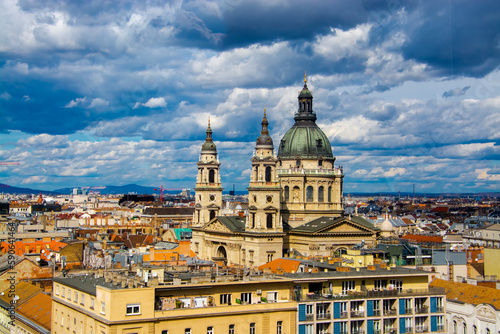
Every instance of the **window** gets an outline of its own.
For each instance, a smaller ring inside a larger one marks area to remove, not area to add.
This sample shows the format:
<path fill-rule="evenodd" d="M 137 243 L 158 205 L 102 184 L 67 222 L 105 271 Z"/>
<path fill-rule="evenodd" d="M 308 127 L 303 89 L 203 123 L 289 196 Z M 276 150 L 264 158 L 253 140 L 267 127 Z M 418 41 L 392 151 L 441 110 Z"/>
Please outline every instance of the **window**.
<path fill-rule="evenodd" d="M 215 183 L 215 172 L 212 168 L 210 171 L 209 169 L 209 183 Z"/>
<path fill-rule="evenodd" d="M 378 290 L 386 289 L 387 287 L 387 280 L 374 280 L 374 288 Z"/>
<path fill-rule="evenodd" d="M 90 303 L 90 309 L 94 309 L 94 298 L 91 298 Z"/>
<path fill-rule="evenodd" d="M 277 334 L 282 334 L 283 321 L 282 323 L 282 321 L 278 321 L 277 324 Z"/>
<path fill-rule="evenodd" d="M 231 294 L 221 294 L 220 297 L 220 304 L 226 304 L 230 305 L 231 303 Z"/>
<path fill-rule="evenodd" d="M 266 221 L 266 227 L 269 229 L 273 228 L 273 215 L 271 214 L 267 214 Z"/>
<path fill-rule="evenodd" d="M 324 202 L 324 187 L 322 186 L 321 185 L 318 189 L 318 202 Z"/>
<path fill-rule="evenodd" d="M 308 186 L 306 189 L 306 201 L 308 202 L 312 202 L 313 200 L 313 188 L 312 186 Z"/>
<path fill-rule="evenodd" d="M 81 295 L 80 302 L 83 307 L 85 303 L 84 302 L 84 296 L 85 296 L 82 292 Z"/>
<path fill-rule="evenodd" d="M 64 324 L 64 314 L 65 313 L 61 312 L 61 328 Z"/>
<path fill-rule="evenodd" d="M 252 301 L 252 293 L 241 293 L 241 302 L 244 303 L 251 303 Z"/>
<path fill-rule="evenodd" d="M 105 314 L 105 302 L 103 301 L 101 301 L 101 312 L 100 310 L 101 314 Z"/>
<path fill-rule="evenodd" d="M 169 334 L 168 331 L 169 330 L 162 330 L 161 334 Z"/>
<path fill-rule="evenodd" d="M 74 302 L 77 303 L 78 303 L 78 293 L 79 292 L 75 291 L 74 298 Z"/>
<path fill-rule="evenodd" d="M 185 334 L 191 334 L 191 329 L 190 328 L 186 328 L 185 330 Z"/>
<path fill-rule="evenodd" d="M 234 324 L 230 324 L 229 327 L 229 329 L 228 334 L 235 334 L 235 326 Z"/>
<path fill-rule="evenodd" d="M 306 315 L 312 315 L 313 313 L 313 305 L 311 304 L 307 304 L 306 307 Z"/>
<path fill-rule="evenodd" d="M 289 187 L 287 186 L 285 186 L 284 191 L 284 201 L 287 202 L 289 201 Z"/>
<path fill-rule="evenodd" d="M 62 297 L 65 297 L 65 287 L 62 287 Z"/>
<path fill-rule="evenodd" d="M 265 181 L 267 182 L 271 182 L 271 167 L 267 166 L 269 167 L 266 167 L 265 172 Z"/>
<path fill-rule="evenodd" d="M 55 290 L 56 295 L 59 295 L 59 285 L 56 285 L 56 292 Z"/>
<path fill-rule="evenodd" d="M 67 329 L 69 329 L 70 325 L 70 315 L 68 315 L 67 318 Z"/>
<path fill-rule="evenodd" d="M 306 326 L 305 324 L 305 334 L 314 334 L 314 327 L 312 326 L 315 326 L 311 324 L 307 324 Z"/>
<path fill-rule="evenodd" d="M 355 290 L 355 281 L 342 281 L 342 293 L 346 293 L 348 291 Z"/>
<path fill-rule="evenodd" d="M 71 300 L 71 291 L 72 290 L 68 289 L 68 299 Z"/>
<path fill-rule="evenodd" d="M 332 187 L 330 187 L 332 186 L 328 187 L 328 202 L 332 202 L 332 195 L 331 197 L 332 193 Z"/>
<path fill-rule="evenodd" d="M 210 326 L 208 327 L 207 328 L 207 334 L 213 334 L 214 333 L 213 328 L 214 327 Z"/>
<path fill-rule="evenodd" d="M 250 326 L 249 334 L 256 334 L 256 332 L 255 323 L 251 323 Z"/>
<path fill-rule="evenodd" d="M 402 288 L 403 282 L 401 279 L 392 279 L 391 278 L 390 283 L 393 287 L 393 288 L 399 292 L 402 292 Z"/>
<path fill-rule="evenodd" d="M 140 304 L 127 304 L 126 309 L 126 315 L 135 315 L 140 314 Z"/>

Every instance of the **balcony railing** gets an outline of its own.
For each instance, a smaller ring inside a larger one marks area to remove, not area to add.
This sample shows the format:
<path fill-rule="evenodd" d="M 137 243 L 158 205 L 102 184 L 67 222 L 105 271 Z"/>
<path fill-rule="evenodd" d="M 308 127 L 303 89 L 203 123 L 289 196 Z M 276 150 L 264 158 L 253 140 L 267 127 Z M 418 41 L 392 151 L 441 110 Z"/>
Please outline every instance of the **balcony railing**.
<path fill-rule="evenodd" d="M 362 311 L 357 310 L 353 310 L 352 312 L 351 310 L 351 317 L 364 317 L 364 312 Z"/>
<path fill-rule="evenodd" d="M 313 321 L 314 319 L 314 315 L 312 314 L 306 314 L 306 321 Z"/>
<path fill-rule="evenodd" d="M 351 334 L 364 334 L 365 332 L 365 331 L 361 329 L 356 329 L 358 330 L 351 330 Z"/>
<path fill-rule="evenodd" d="M 340 318 L 347 318 L 348 316 L 348 312 L 343 311 L 345 312 L 340 312 Z"/>
<path fill-rule="evenodd" d="M 411 327 L 406 327 L 405 330 L 404 334 L 405 333 L 413 333 L 413 328 Z"/>
<path fill-rule="evenodd" d="M 437 331 L 444 331 L 445 327 L 444 329 L 444 325 L 437 325 Z"/>
<path fill-rule="evenodd" d="M 374 310 L 373 312 L 373 316 L 376 316 L 377 317 L 381 315 L 381 310 Z"/>
<path fill-rule="evenodd" d="M 392 309 L 384 309 L 384 315 L 396 315 L 397 313 L 396 309 L 394 308 L 390 308 Z"/>
<path fill-rule="evenodd" d="M 396 290 L 379 290 L 357 291 L 349 291 L 345 293 L 333 294 L 321 294 L 309 293 L 302 295 L 298 295 L 292 291 L 290 298 L 295 301 L 308 300 L 327 300 L 350 299 L 380 298 L 389 297 L 418 296 L 441 295 L 445 295 L 445 289 L 438 287 L 433 287 L 428 289 L 411 289 L 403 290 L 400 292 Z"/>
<path fill-rule="evenodd" d="M 413 312 L 413 308 L 405 308 L 405 314 L 412 314 Z"/>
<path fill-rule="evenodd" d="M 444 307 L 440 306 L 442 307 L 437 307 L 436 310 L 436 312 L 440 313 L 444 312 Z"/>
<path fill-rule="evenodd" d="M 318 314 L 317 315 L 317 319 L 320 320 L 331 319 L 331 314 L 329 313 L 320 313 Z"/>
<path fill-rule="evenodd" d="M 418 333 L 424 333 L 428 332 L 428 327 L 426 326 L 418 326 L 415 329 L 417 334 Z"/>
<path fill-rule="evenodd" d="M 428 307 L 426 306 L 421 306 L 423 307 L 418 307 L 415 309 L 415 313 L 419 314 L 428 313 Z"/>
<path fill-rule="evenodd" d="M 389 327 L 384 329 L 384 334 L 395 334 L 397 333 L 397 329 Z"/>
<path fill-rule="evenodd" d="M 373 333 L 376 334 L 382 334 L 382 331 L 380 330 L 374 330 Z"/>

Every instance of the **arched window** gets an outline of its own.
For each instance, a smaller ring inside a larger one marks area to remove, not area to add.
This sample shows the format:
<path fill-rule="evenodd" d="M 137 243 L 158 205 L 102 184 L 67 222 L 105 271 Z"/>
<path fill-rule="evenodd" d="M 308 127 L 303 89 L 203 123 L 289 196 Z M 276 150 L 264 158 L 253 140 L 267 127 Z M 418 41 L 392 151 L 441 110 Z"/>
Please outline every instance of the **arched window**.
<path fill-rule="evenodd" d="M 290 187 L 286 186 L 284 188 L 284 201 L 287 202 L 289 201 L 289 188 Z"/>
<path fill-rule="evenodd" d="M 265 181 L 267 182 L 271 182 L 271 170 L 272 170 L 270 166 L 268 166 L 267 168 L 266 166 L 265 173 Z"/>
<path fill-rule="evenodd" d="M 457 322 L 455 321 L 453 321 L 453 334 L 457 334 Z"/>
<path fill-rule="evenodd" d="M 255 213 L 251 213 L 251 227 L 254 228 L 255 228 Z"/>
<path fill-rule="evenodd" d="M 473 329 L 473 334 L 477 334 L 477 328 L 474 324 Z"/>
<path fill-rule="evenodd" d="M 255 178 L 254 176 L 255 181 L 259 181 L 258 174 L 258 166 L 255 166 Z"/>
<path fill-rule="evenodd" d="M 215 183 L 215 172 L 212 168 L 210 171 L 209 169 L 209 183 Z"/>
<path fill-rule="evenodd" d="M 467 334 L 467 325 L 464 321 L 463 324 L 463 334 Z"/>
<path fill-rule="evenodd" d="M 210 211 L 210 219 L 211 221 L 214 217 L 215 219 L 216 212 L 214 211 Z"/>
<path fill-rule="evenodd" d="M 324 187 L 322 186 L 321 185 L 318 189 L 318 202 L 324 202 Z"/>
<path fill-rule="evenodd" d="M 269 229 L 273 228 L 273 215 L 271 214 L 267 214 L 266 221 L 266 227 Z"/>
<path fill-rule="evenodd" d="M 308 202 L 312 202 L 313 200 L 313 188 L 312 186 L 308 186 L 306 189 L 306 201 Z"/>
<path fill-rule="evenodd" d="M 318 162 L 318 166 L 321 167 L 323 164 L 323 160 L 319 160 Z"/>
<path fill-rule="evenodd" d="M 328 187 L 328 202 L 332 202 L 332 187 L 330 187 L 332 186 Z"/>
<path fill-rule="evenodd" d="M 296 162 L 296 166 L 299 167 L 300 167 L 301 163 L 300 159 L 297 159 Z"/>

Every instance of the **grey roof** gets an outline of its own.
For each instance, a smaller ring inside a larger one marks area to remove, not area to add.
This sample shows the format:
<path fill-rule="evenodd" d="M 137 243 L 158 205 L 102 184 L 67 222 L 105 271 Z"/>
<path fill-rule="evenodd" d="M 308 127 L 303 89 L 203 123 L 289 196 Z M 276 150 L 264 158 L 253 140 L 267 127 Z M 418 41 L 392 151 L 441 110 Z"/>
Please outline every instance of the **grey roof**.
<path fill-rule="evenodd" d="M 395 227 L 407 227 L 407 225 L 401 218 L 397 218 L 391 217 L 392 218 L 388 218 L 389 222 Z M 385 218 L 383 217 L 377 217 L 375 224 L 382 224 L 385 220 Z"/>
<path fill-rule="evenodd" d="M 101 286 L 105 286 L 105 279 L 102 277 L 96 279 L 94 275 L 86 275 L 71 277 L 61 277 L 53 278 L 54 282 L 62 284 L 84 292 L 94 296 L 96 295 L 96 287 L 97 285 Z M 109 288 L 113 288 L 110 285 Z"/>
<path fill-rule="evenodd" d="M 354 216 L 349 218 L 345 217 L 321 217 L 309 222 L 295 228 L 291 229 L 292 232 L 319 233 L 327 229 L 344 221 L 351 221 L 368 229 L 375 231 L 376 229 L 373 224 L 366 220 L 358 216 Z"/>
<path fill-rule="evenodd" d="M 244 232 L 245 230 L 245 219 L 238 216 L 217 216 L 216 218 L 228 228 L 233 232 Z"/>

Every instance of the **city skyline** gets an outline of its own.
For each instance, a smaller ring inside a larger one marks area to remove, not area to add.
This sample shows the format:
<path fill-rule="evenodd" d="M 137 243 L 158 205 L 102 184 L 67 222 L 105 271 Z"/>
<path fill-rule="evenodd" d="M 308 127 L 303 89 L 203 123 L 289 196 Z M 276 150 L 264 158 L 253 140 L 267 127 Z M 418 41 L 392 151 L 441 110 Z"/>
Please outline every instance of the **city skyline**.
<path fill-rule="evenodd" d="M 460 192 L 465 193 L 498 191 L 500 187 L 499 149 L 500 125 L 500 3 L 493 1 L 403 2 L 393 1 L 313 2 L 305 8 L 300 1 L 250 1 L 114 2 L 91 1 L 79 3 L 56 0 L 43 3 L 0 1 L 2 35 L 0 39 L 0 162 L 13 161 L 20 165 L 0 165 L 0 183 L 47 190 L 74 187 L 135 184 L 173 188 L 195 188 L 198 158 L 209 118 L 221 163 L 223 188 L 241 190 L 248 186 L 252 156 L 265 107 L 276 152 L 282 135 L 291 127 L 305 71 L 308 85 L 313 93 L 317 123 L 330 139 L 337 166 L 343 165 L 345 192 L 411 192 L 414 184 L 418 193 Z"/>

